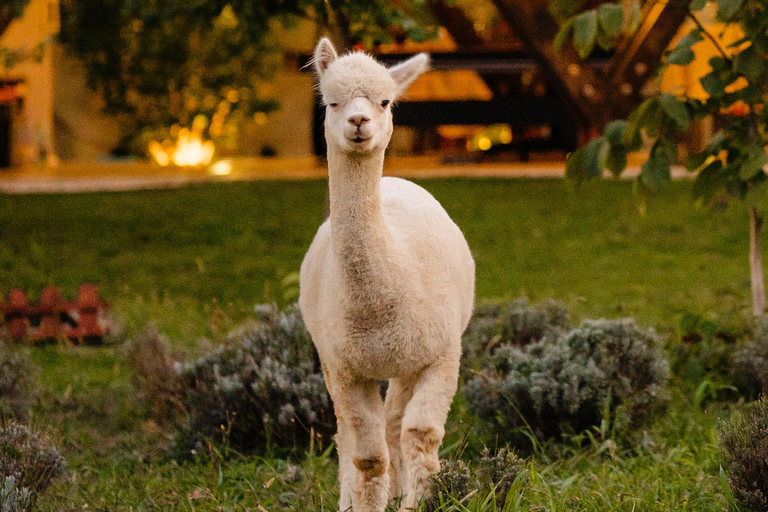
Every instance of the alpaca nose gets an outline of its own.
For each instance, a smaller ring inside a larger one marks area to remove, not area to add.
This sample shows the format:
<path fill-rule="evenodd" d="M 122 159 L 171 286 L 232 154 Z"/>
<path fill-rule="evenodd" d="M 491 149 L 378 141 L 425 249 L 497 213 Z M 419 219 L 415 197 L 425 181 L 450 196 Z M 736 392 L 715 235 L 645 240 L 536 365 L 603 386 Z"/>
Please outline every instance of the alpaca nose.
<path fill-rule="evenodd" d="M 360 113 L 356 113 L 349 116 L 348 121 L 358 127 L 365 123 L 370 121 L 370 118 L 364 114 Z"/>

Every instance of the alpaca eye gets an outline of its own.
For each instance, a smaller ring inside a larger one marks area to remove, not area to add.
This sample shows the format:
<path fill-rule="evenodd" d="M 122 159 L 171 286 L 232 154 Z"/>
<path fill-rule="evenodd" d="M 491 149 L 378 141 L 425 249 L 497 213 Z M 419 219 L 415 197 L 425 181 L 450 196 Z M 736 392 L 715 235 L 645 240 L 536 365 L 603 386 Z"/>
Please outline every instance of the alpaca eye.
<path fill-rule="evenodd" d="M 332 103 L 328 105 L 331 106 L 329 107 L 335 108 L 339 105 L 336 103 Z"/>
<path fill-rule="evenodd" d="M 382 100 L 381 106 L 385 108 L 390 102 L 390 100 L 384 100 L 383 102 Z"/>

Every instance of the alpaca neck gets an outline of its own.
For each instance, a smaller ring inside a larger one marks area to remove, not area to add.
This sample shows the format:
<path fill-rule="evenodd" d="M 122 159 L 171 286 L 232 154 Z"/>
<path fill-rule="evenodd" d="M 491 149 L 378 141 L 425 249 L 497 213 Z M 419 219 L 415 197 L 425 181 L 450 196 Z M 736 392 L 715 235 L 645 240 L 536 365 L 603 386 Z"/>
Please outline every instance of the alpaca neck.
<path fill-rule="evenodd" d="M 373 300 L 393 283 L 386 283 L 386 276 L 391 276 L 389 258 L 391 242 L 391 234 L 382 214 L 380 185 L 384 155 L 383 151 L 373 155 L 359 158 L 329 149 L 328 154 L 331 228 L 333 249 L 341 264 L 343 274 L 352 294 Z"/>

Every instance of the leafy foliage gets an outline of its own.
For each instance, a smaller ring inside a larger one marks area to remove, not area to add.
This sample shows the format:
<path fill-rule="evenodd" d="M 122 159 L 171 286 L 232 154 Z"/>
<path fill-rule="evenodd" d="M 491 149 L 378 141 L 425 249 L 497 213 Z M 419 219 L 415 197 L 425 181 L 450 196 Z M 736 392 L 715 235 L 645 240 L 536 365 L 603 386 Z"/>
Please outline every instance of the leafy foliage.
<path fill-rule="evenodd" d="M 278 108 L 276 100 L 257 93 L 258 85 L 269 78 L 283 63 L 279 48 L 269 33 L 275 24 L 293 26 L 299 19 L 309 17 L 326 26 L 334 16 L 341 21 L 352 43 L 361 40 L 371 42 L 392 39 L 384 27 L 400 27 L 402 34 L 425 38 L 424 17 L 414 17 L 384 1 L 360 2 L 306 0 L 253 2 L 162 0 L 154 2 L 138 2 L 131 0 L 63 0 L 61 38 L 86 65 L 90 84 L 103 98 L 108 112 L 119 115 L 125 128 L 126 142 L 134 152 L 143 153 L 150 140 L 168 138 L 168 129 L 174 125 L 190 127 L 194 120 L 208 128 L 207 137 L 233 147 L 236 141 L 237 127 L 252 115 Z"/>
<path fill-rule="evenodd" d="M 27 353 L 23 349 L 12 347 L 0 341 L 0 418 L 13 418 L 24 421 L 28 418 L 33 396 L 33 385 L 38 369 L 31 361 Z"/>
<path fill-rule="evenodd" d="M 442 462 L 440 471 L 433 477 L 434 493 L 426 502 L 425 510 L 431 512 L 440 509 L 440 504 L 447 503 L 450 499 L 461 501 L 475 494 L 486 495 L 492 495 L 497 510 L 502 510 L 518 478 L 525 468 L 526 460 L 520 458 L 513 452 L 506 449 L 500 449 L 493 456 L 487 447 L 481 452 L 480 457 L 468 464 L 460 460 Z"/>
<path fill-rule="evenodd" d="M 567 165 L 567 175 L 578 181 L 600 176 L 605 168 L 618 176 L 626 167 L 626 153 L 640 149 L 642 134 L 655 141 L 648 160 L 643 164 L 638 180 L 639 190 L 650 191 L 665 185 L 670 179 L 669 167 L 677 162 L 676 137 L 689 131 L 691 120 L 714 115 L 720 129 L 703 151 L 688 157 L 686 164 L 689 170 L 697 173 L 694 194 L 705 203 L 724 195 L 746 201 L 748 206 L 760 205 L 768 186 L 768 175 L 761 171 L 768 158 L 763 148 L 766 144 L 766 113 L 764 107 L 768 82 L 768 62 L 763 56 L 768 48 L 768 37 L 764 30 L 768 14 L 763 5 L 751 10 L 746 2 L 731 0 L 718 2 L 718 17 L 725 22 L 738 25 L 745 37 L 725 49 L 714 43 L 720 53 L 709 60 L 711 71 L 700 78 L 701 86 L 710 96 L 704 101 L 687 97 L 682 93 L 658 94 L 647 99 L 632 112 L 627 120 L 610 122 L 602 135 L 573 154 Z M 663 66 L 686 65 L 694 60 L 693 45 L 707 39 L 714 42 L 714 37 L 698 24 L 667 53 Z M 690 16 L 695 17 L 694 11 L 703 7 L 703 2 L 692 2 Z M 588 47 L 579 44 L 574 36 L 574 43 L 587 53 Z"/>
<path fill-rule="evenodd" d="M 319 362 L 298 308 L 295 304 L 279 313 L 274 307 L 257 308 L 265 313 L 265 318 L 245 325 L 231 334 L 228 344 L 194 362 L 180 366 L 180 400 L 189 417 L 176 436 L 176 449 L 182 454 L 201 447 L 204 441 L 224 444 L 239 451 L 252 451 L 268 445 L 291 448 L 306 445 L 313 440 L 328 444 L 336 426 L 331 401 L 325 386 Z"/>
<path fill-rule="evenodd" d="M 490 362 L 479 375 L 468 382 L 464 389 L 470 412 L 491 422 L 500 434 L 511 437 L 516 429 L 529 428 L 537 436 L 554 437 L 563 432 L 577 433 L 606 421 L 614 427 L 634 427 L 657 404 L 665 398 L 664 387 L 669 374 L 669 365 L 660 352 L 659 340 L 654 331 L 640 329 L 632 319 L 586 321 L 579 328 L 541 340 L 521 348 L 511 344 L 504 344 L 496 350 Z"/>
<path fill-rule="evenodd" d="M 21 489 L 27 489 L 35 495 L 39 494 L 49 487 L 55 478 L 63 473 L 66 466 L 66 461 L 58 450 L 50 446 L 50 442 L 46 437 L 31 430 L 27 427 L 17 423 L 0 424 L 0 475 L 13 477 L 21 498 L 24 493 Z"/>
<path fill-rule="evenodd" d="M 742 417 L 737 417 L 722 426 L 722 449 L 721 456 L 733 496 L 743 509 L 752 512 L 763 512 L 768 509 L 768 401 L 764 398 L 759 401 L 752 403 Z"/>
<path fill-rule="evenodd" d="M 610 50 L 620 35 L 634 32 L 639 25 L 641 9 L 640 1 L 635 1 L 620 3 L 604 2 L 596 8 L 577 13 L 577 4 L 564 0 L 556 0 L 550 3 L 550 11 L 558 18 L 562 20 L 561 28 L 555 39 L 555 47 L 559 49 L 568 37 L 572 35 L 574 48 L 582 58 L 586 58 L 593 50 L 597 46 L 604 50 Z"/>

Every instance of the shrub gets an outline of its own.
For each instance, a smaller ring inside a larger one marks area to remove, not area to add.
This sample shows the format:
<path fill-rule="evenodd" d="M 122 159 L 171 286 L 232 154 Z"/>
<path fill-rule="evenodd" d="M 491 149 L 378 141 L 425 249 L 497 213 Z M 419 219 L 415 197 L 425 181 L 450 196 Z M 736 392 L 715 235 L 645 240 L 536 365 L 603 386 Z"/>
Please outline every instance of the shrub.
<path fill-rule="evenodd" d="M 17 423 L 9 423 L 0 427 L 0 475 L 13 477 L 18 490 L 22 493 L 22 489 L 26 488 L 34 494 L 39 494 L 49 487 L 55 477 L 59 476 L 66 466 L 65 460 L 58 450 L 50 446 L 49 441 L 46 437 L 32 431 L 27 427 Z"/>
<path fill-rule="evenodd" d="M 669 366 L 659 348 L 660 342 L 654 331 L 640 329 L 632 319 L 586 321 L 578 328 L 554 337 L 548 337 L 524 347 L 506 344 L 498 348 L 480 374 L 471 379 L 464 389 L 470 412 L 491 422 L 502 435 L 528 425 L 538 436 L 551 437 L 568 431 L 579 432 L 607 420 L 613 425 L 636 425 L 655 403 L 665 396 L 664 386 L 669 374 Z"/>
<path fill-rule="evenodd" d="M 12 476 L 7 476 L 0 483 L 0 512 L 28 512 L 33 507 L 33 497 L 28 488 L 19 488 L 16 484 L 16 479 Z"/>
<path fill-rule="evenodd" d="M 33 394 L 32 389 L 35 376 L 38 371 L 31 361 L 28 355 L 24 350 L 11 347 L 0 342 L 0 418 L 7 418 L 25 421 L 28 417 L 32 402 Z"/>
<path fill-rule="evenodd" d="M 452 461 L 443 461 L 440 471 L 433 477 L 434 491 L 432 496 L 426 500 L 426 511 L 433 511 L 438 509 L 441 504 L 452 498 L 461 500 L 473 493 L 484 497 L 493 492 L 498 511 L 502 509 L 512 488 L 514 483 L 525 466 L 525 460 L 519 458 L 515 453 L 503 448 L 492 456 L 489 449 L 484 449 L 479 458 L 467 465 L 462 460 Z"/>
<path fill-rule="evenodd" d="M 732 495 L 744 509 L 754 512 L 765 512 L 768 508 L 768 399 L 764 398 L 750 405 L 745 415 L 736 417 L 721 427 L 721 457 L 728 476 Z"/>
<path fill-rule="evenodd" d="M 269 440 L 274 446 L 295 447 L 308 444 L 313 435 L 320 441 L 328 440 L 335 430 L 335 419 L 330 398 L 325 387 L 321 368 L 298 308 L 294 305 L 279 313 L 273 308 L 257 308 L 264 316 L 263 320 L 251 322 L 230 334 L 227 344 L 193 363 L 180 366 L 180 398 L 188 415 L 185 425 L 179 430 L 176 440 L 176 450 L 189 450 L 205 439 L 226 444 L 239 451 L 250 451 L 264 447 Z"/>
<path fill-rule="evenodd" d="M 768 394 L 768 320 L 763 320 L 756 332 L 753 340 L 748 342 L 738 349 L 734 354 L 732 375 L 734 383 L 742 392 L 753 397 L 757 397 L 761 394 Z"/>
<path fill-rule="evenodd" d="M 526 298 L 520 298 L 507 303 L 479 305 L 476 309 L 465 333 L 463 339 L 465 354 L 480 366 L 498 347 L 509 344 L 519 346 L 523 346 L 539 341 L 545 337 L 552 337 L 572 327 L 569 312 L 563 303 L 550 299 L 543 307 L 531 306 Z"/>
<path fill-rule="evenodd" d="M 167 419 L 179 405 L 179 375 L 167 341 L 156 329 L 152 328 L 135 338 L 128 340 L 123 348 L 123 353 L 127 363 L 134 371 L 134 384 L 144 402 L 149 404 L 156 418 Z"/>

